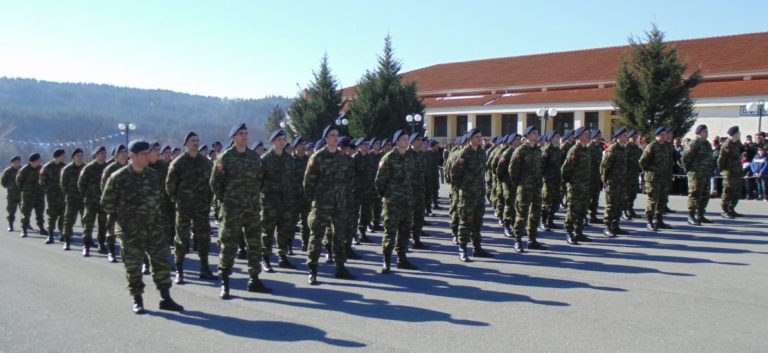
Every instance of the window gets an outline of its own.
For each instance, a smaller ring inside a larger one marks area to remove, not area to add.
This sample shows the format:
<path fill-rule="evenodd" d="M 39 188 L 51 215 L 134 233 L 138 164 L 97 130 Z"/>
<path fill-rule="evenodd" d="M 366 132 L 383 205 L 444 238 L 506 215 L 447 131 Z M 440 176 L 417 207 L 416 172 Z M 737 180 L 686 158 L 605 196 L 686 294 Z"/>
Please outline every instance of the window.
<path fill-rule="evenodd" d="M 476 121 L 477 127 L 480 131 L 482 135 L 487 137 L 492 135 L 492 120 L 491 115 L 476 115 Z"/>
<path fill-rule="evenodd" d="M 518 118 L 518 114 L 502 114 L 502 134 L 504 135 L 512 133 L 517 133 Z"/>
<path fill-rule="evenodd" d="M 530 126 L 537 126 L 541 131 L 541 126 L 539 120 L 540 120 L 538 116 L 534 113 L 527 113 L 526 118 L 526 128 Z"/>
<path fill-rule="evenodd" d="M 447 116 L 443 115 L 439 116 L 433 116 L 434 132 L 435 136 L 442 137 L 447 137 L 448 133 L 447 132 Z"/>
<path fill-rule="evenodd" d="M 598 129 L 599 127 L 599 112 L 586 112 L 585 115 L 585 127 L 591 129 Z"/>
<path fill-rule="evenodd" d="M 565 130 L 572 130 L 574 125 L 574 112 L 558 112 L 554 118 L 553 125 L 554 130 L 562 134 L 563 134 Z"/>
<path fill-rule="evenodd" d="M 456 130 L 457 136 L 461 136 L 465 134 L 466 134 L 467 130 L 468 115 L 458 115 L 456 121 Z"/>

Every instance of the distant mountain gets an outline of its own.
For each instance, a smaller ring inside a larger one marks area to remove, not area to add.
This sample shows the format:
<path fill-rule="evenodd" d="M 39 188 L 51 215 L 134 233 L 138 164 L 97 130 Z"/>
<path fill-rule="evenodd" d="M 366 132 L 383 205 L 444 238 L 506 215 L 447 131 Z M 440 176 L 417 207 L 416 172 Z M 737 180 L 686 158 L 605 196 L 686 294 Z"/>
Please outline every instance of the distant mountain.
<path fill-rule="evenodd" d="M 131 138 L 141 138 L 179 146 L 186 131 L 196 131 L 201 137 L 202 143 L 208 144 L 215 140 L 221 140 L 226 144 L 228 130 L 234 124 L 241 121 L 248 124 L 252 141 L 264 137 L 263 126 L 267 116 L 274 105 L 287 109 L 291 99 L 277 96 L 260 99 L 228 99 L 192 95 L 165 90 L 152 90 L 128 88 L 97 84 L 63 83 L 3 77 L 0 81 L 0 159 L 0 167 L 14 154 L 24 155 L 32 151 L 44 153 L 44 160 L 48 159 L 48 153 L 57 147 L 54 143 L 74 141 L 86 141 L 78 146 L 88 149 L 100 144 L 111 146 L 125 141 L 125 136 L 113 135 L 119 132 L 117 127 L 120 122 L 136 123 L 137 129 L 131 133 Z"/>

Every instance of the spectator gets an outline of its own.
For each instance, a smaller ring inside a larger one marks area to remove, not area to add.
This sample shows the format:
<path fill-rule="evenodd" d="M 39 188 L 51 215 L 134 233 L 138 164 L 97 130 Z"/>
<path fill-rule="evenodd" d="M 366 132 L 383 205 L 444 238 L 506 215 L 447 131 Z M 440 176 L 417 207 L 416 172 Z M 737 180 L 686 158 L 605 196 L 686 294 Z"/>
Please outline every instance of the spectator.
<path fill-rule="evenodd" d="M 712 190 L 711 197 L 715 198 L 719 197 L 722 190 L 722 178 L 720 178 L 720 172 L 715 163 L 711 186 Z M 718 158 L 720 153 L 721 141 L 719 136 L 715 136 L 712 142 L 713 150 L 713 155 L 715 162 Z"/>
<path fill-rule="evenodd" d="M 743 145 L 743 151 L 747 153 L 747 157 L 750 162 L 757 154 L 757 147 L 755 143 L 753 142 L 752 137 L 751 135 L 747 135 L 746 138 L 745 142 Z"/>
<path fill-rule="evenodd" d="M 758 146 L 758 153 L 752 161 L 750 166 L 757 186 L 757 197 L 765 201 L 768 201 L 768 195 L 766 195 L 766 187 L 768 183 L 768 159 L 766 156 L 766 150 L 765 146 Z"/>
<path fill-rule="evenodd" d="M 744 184 L 743 193 L 746 199 L 750 200 L 754 199 L 752 192 L 753 189 L 752 184 L 752 179 L 753 174 L 751 168 L 751 161 L 748 157 L 748 155 L 745 151 L 741 155 L 741 162 L 743 170 L 744 178 Z"/>

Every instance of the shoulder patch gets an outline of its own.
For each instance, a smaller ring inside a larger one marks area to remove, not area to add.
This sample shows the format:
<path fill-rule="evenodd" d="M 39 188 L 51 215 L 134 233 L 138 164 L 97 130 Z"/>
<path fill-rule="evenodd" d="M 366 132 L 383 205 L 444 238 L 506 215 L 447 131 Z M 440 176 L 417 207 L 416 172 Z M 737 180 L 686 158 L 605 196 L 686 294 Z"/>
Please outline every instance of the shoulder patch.
<path fill-rule="evenodd" d="M 222 173 L 224 170 L 224 166 L 222 162 L 221 161 L 217 161 L 216 166 L 216 170 L 218 173 Z"/>
<path fill-rule="evenodd" d="M 576 156 L 573 152 L 570 157 L 570 160 L 574 161 L 576 160 Z"/>

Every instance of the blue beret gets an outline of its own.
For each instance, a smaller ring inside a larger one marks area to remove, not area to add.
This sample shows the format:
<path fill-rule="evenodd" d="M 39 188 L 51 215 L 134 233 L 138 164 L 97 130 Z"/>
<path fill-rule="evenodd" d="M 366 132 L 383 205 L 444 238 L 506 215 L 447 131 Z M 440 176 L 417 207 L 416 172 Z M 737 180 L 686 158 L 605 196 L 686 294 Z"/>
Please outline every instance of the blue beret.
<path fill-rule="evenodd" d="M 667 132 L 668 131 L 666 127 L 662 126 L 660 126 L 655 129 L 655 134 L 657 135 L 663 132 Z"/>
<path fill-rule="evenodd" d="M 281 136 L 285 136 L 285 131 L 281 129 L 280 129 L 271 133 L 269 142 L 270 141 L 271 142 L 275 139 Z"/>
<path fill-rule="evenodd" d="M 627 132 L 625 128 L 624 127 L 620 127 L 616 129 L 613 134 L 613 138 L 618 138 L 622 133 L 626 133 Z"/>
<path fill-rule="evenodd" d="M 190 138 L 194 137 L 198 137 L 198 135 L 194 132 L 190 131 L 185 135 L 184 144 L 185 146 L 186 144 Z M 233 136 L 234 134 L 230 135 Z M 236 131 L 235 132 L 236 134 Z"/>
<path fill-rule="evenodd" d="M 202 145 L 199 149 L 199 151 L 207 151 L 209 149 L 208 145 Z"/>
<path fill-rule="evenodd" d="M 727 130 L 727 134 L 730 136 L 732 136 L 738 133 L 739 133 L 739 127 L 737 126 L 732 126 Z"/>
<path fill-rule="evenodd" d="M 65 154 L 65 151 L 62 149 L 56 149 L 53 153 L 53 158 L 57 158 Z"/>
<path fill-rule="evenodd" d="M 83 150 L 79 148 L 77 148 L 71 153 L 71 157 L 74 157 L 76 154 L 81 153 L 82 155 L 83 151 Z"/>
<path fill-rule="evenodd" d="M 295 148 L 300 144 L 304 142 L 304 138 L 302 136 L 298 136 L 292 141 L 291 146 L 293 149 L 297 149 Z"/>
<path fill-rule="evenodd" d="M 584 127 L 580 127 L 574 131 L 572 135 L 573 137 L 579 139 L 583 134 L 584 133 L 589 131 Z"/>
<path fill-rule="evenodd" d="M 350 137 L 346 136 L 344 136 L 339 139 L 339 146 L 342 147 L 350 147 L 351 141 Z"/>
<path fill-rule="evenodd" d="M 142 152 L 147 151 L 150 149 L 150 145 L 148 142 L 140 140 L 134 140 L 129 143 L 128 148 L 129 149 L 131 153 L 138 153 Z"/>
<path fill-rule="evenodd" d="M 549 140 L 549 136 L 550 134 L 548 133 L 546 133 L 542 135 L 541 136 L 539 140 L 542 142 L 548 142 Z"/>
<path fill-rule="evenodd" d="M 180 152 L 181 151 L 180 148 L 176 147 L 174 149 L 173 147 L 172 153 Z"/>
<path fill-rule="evenodd" d="M 107 151 L 105 147 L 103 146 L 99 146 L 93 151 L 93 155 L 95 155 L 101 152 L 105 152 Z"/>
<path fill-rule="evenodd" d="M 475 134 L 481 133 L 480 129 L 474 128 L 468 131 L 466 135 L 467 137 L 467 139 L 471 139 Z"/>
<path fill-rule="evenodd" d="M 429 142 L 429 146 L 432 147 L 438 144 L 439 143 L 435 140 L 430 140 Z"/>
<path fill-rule="evenodd" d="M 21 157 L 19 156 L 13 156 L 10 161 L 12 164 L 15 161 L 21 161 Z"/>
<path fill-rule="evenodd" d="M 636 135 L 638 133 L 634 130 L 630 129 L 627 133 L 628 137 L 632 137 Z"/>
<path fill-rule="evenodd" d="M 523 136 L 525 136 L 527 137 L 530 133 L 534 131 L 539 132 L 538 127 L 535 126 L 537 125 L 532 125 L 528 127 L 524 130 Z"/>
<path fill-rule="evenodd" d="M 28 156 L 28 161 L 30 162 L 34 162 L 40 159 L 41 157 L 39 153 L 34 153 Z"/>
<path fill-rule="evenodd" d="M 377 142 L 381 143 L 380 142 L 380 140 L 374 137 L 370 139 L 369 143 L 371 146 L 375 144 Z"/>
<path fill-rule="evenodd" d="M 419 132 L 415 132 L 417 133 L 412 134 L 409 139 L 409 144 L 411 144 L 411 145 L 420 137 L 420 133 Z"/>
<path fill-rule="evenodd" d="M 334 130 L 338 131 L 338 129 L 335 125 L 331 124 L 328 124 L 324 129 L 321 137 L 323 138 L 321 139 L 325 139 L 329 133 L 329 132 Z"/>
<path fill-rule="evenodd" d="M 695 132 L 697 134 L 704 130 L 706 130 L 708 129 L 706 125 L 705 124 L 701 124 L 696 127 Z"/>
<path fill-rule="evenodd" d="M 509 135 L 508 136 L 506 139 L 506 143 L 508 144 L 512 144 L 519 136 L 517 133 L 513 133 Z"/>
<path fill-rule="evenodd" d="M 210 145 L 213 147 L 217 145 L 221 145 L 223 144 L 219 141 L 215 141 Z"/>
<path fill-rule="evenodd" d="M 393 135 L 392 142 L 393 146 L 397 141 L 402 135 L 406 135 L 407 137 L 407 133 L 404 130 L 400 129 L 401 130 L 397 130 Z"/>
<path fill-rule="evenodd" d="M 127 149 L 126 145 L 120 144 L 116 147 L 114 155 L 122 151 Z"/>
<path fill-rule="evenodd" d="M 556 136 L 560 136 L 560 133 L 558 131 L 554 131 L 552 132 L 551 132 L 549 136 L 549 140 L 551 140 Z"/>
<path fill-rule="evenodd" d="M 321 139 L 316 142 L 314 147 L 315 147 L 316 150 L 318 150 L 324 147 L 325 143 L 324 139 Z"/>
<path fill-rule="evenodd" d="M 359 146 L 367 142 L 367 137 L 363 136 L 361 137 L 359 137 L 355 142 L 354 141 L 355 145 Z"/>
<path fill-rule="evenodd" d="M 601 131 L 598 129 L 592 129 L 590 133 L 590 139 L 594 139 L 598 136 L 601 135 Z"/>
<path fill-rule="evenodd" d="M 152 144 L 151 142 L 150 148 L 152 149 L 156 148 L 160 149 L 160 145 L 161 146 L 159 142 L 153 142 Z"/>
<path fill-rule="evenodd" d="M 264 145 L 263 141 L 259 140 L 254 143 L 251 148 L 253 150 L 257 149 L 259 147 L 264 147 Z"/>
<path fill-rule="evenodd" d="M 229 136 L 230 138 L 237 134 L 239 130 L 247 130 L 246 124 L 244 123 L 239 123 L 237 124 L 236 124 L 231 128 L 229 132 Z"/>
<path fill-rule="evenodd" d="M 563 134 L 562 137 L 565 139 L 567 139 L 571 137 L 574 131 L 566 129 Z"/>
<path fill-rule="evenodd" d="M 172 149 L 170 145 L 166 145 L 162 148 L 161 153 L 164 153 L 167 149 L 167 151 L 171 151 Z"/>

